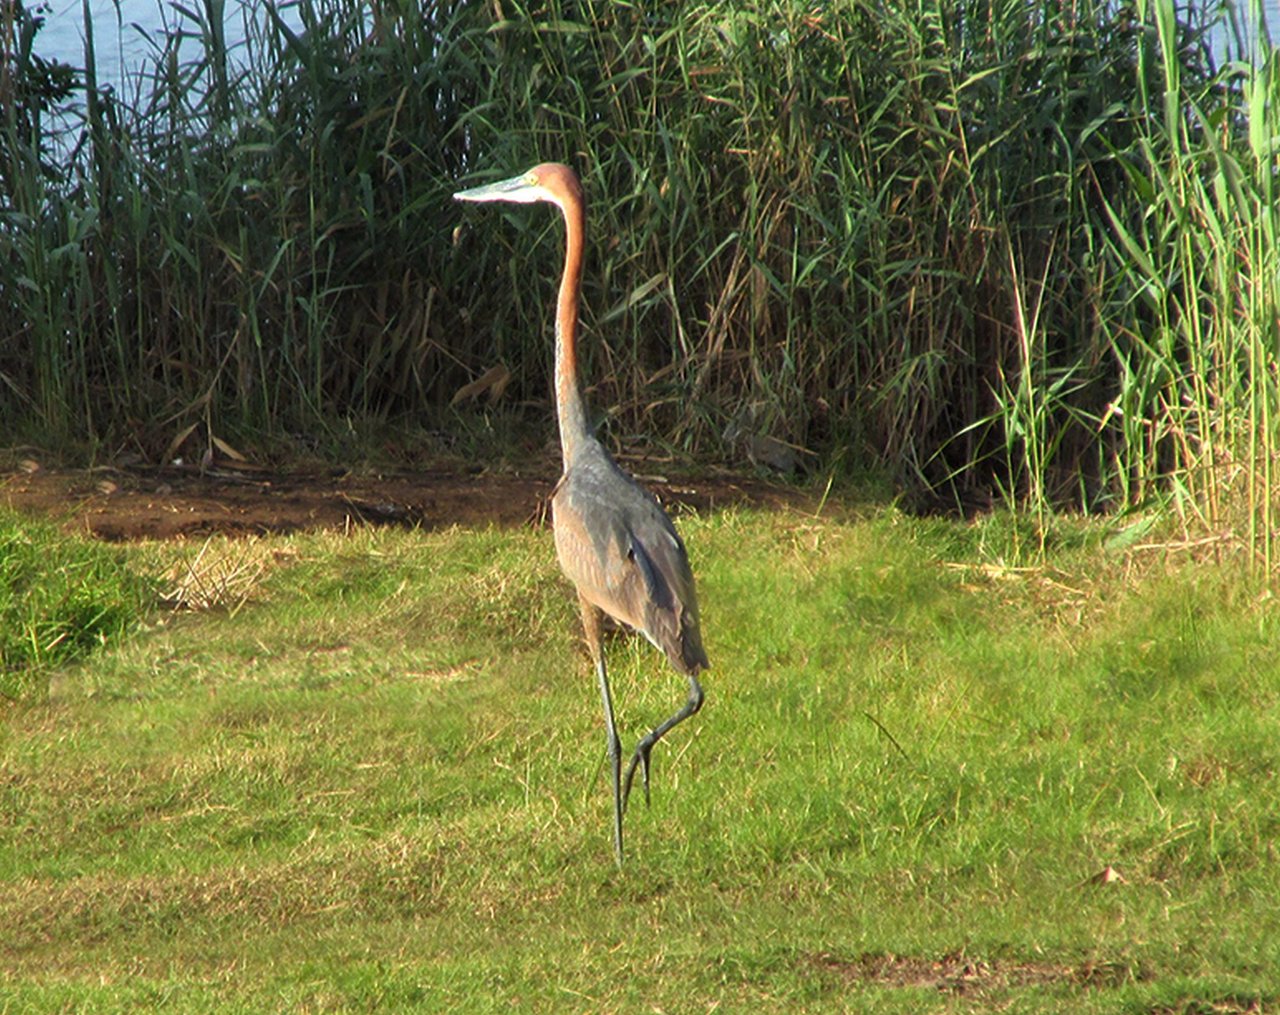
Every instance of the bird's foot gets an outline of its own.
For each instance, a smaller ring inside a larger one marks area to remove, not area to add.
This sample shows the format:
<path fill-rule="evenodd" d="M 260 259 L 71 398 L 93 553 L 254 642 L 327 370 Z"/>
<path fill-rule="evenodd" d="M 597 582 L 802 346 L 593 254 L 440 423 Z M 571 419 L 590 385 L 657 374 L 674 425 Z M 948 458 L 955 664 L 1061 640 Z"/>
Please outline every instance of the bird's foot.
<path fill-rule="evenodd" d="M 653 744 L 651 738 L 647 737 L 640 741 L 629 764 L 625 779 L 623 791 L 623 808 L 625 809 L 631 789 L 633 780 L 637 767 L 641 767 L 642 775 L 642 781 L 646 806 L 650 804 L 650 754 Z"/>

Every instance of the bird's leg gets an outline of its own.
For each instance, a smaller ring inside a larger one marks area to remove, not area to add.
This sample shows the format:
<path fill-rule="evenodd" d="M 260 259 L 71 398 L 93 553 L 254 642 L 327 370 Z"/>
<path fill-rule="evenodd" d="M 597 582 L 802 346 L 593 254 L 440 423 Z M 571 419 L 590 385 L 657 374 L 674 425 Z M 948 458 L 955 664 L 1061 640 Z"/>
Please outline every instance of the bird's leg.
<path fill-rule="evenodd" d="M 621 756 L 621 745 L 615 722 L 602 642 L 601 611 L 580 596 L 580 604 L 586 641 L 596 670 L 603 703 L 606 731 L 608 757 L 610 762 L 614 809 L 614 834 L 615 856 L 620 869 L 623 864 L 623 850 L 622 817 L 624 805 L 620 782 Z"/>
<path fill-rule="evenodd" d="M 672 716 L 655 728 L 640 740 L 629 764 L 622 795 L 622 804 L 624 811 L 630 793 L 634 775 L 637 767 L 642 766 L 642 777 L 646 806 L 650 799 L 649 786 L 650 752 L 655 743 L 674 727 L 698 711 L 703 704 L 704 692 L 695 676 L 689 675 L 690 689 L 688 698 L 684 706 Z"/>

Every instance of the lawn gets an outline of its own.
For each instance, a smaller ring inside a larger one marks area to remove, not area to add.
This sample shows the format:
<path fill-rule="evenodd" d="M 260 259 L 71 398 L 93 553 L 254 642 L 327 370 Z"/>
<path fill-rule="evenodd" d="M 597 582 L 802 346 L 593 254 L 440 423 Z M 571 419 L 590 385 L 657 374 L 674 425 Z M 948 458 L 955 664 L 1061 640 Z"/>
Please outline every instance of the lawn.
<path fill-rule="evenodd" d="M 973 1011 L 1197 1012 L 1275 1011 L 1280 1005 L 1280 651 L 1275 612 L 1237 569 L 1114 538 L 1116 523 L 1054 521 L 1042 556 L 1022 525 L 1000 514 L 974 523 L 909 518 L 889 506 L 827 508 L 822 514 L 740 509 L 680 518 L 699 580 L 711 670 L 706 708 L 655 749 L 652 804 L 631 803 L 626 869 L 613 865 L 599 696 L 545 529 L 374 530 L 128 547 L 128 563 L 188 606 L 154 611 L 141 630 L 51 674 L 49 693 L 6 706 L 0 743 L 0 1011 L 318 1012 L 443 1010 L 968 1012 Z M 609 648 L 624 747 L 683 701 L 684 684 L 641 639 L 617 637 Z"/>

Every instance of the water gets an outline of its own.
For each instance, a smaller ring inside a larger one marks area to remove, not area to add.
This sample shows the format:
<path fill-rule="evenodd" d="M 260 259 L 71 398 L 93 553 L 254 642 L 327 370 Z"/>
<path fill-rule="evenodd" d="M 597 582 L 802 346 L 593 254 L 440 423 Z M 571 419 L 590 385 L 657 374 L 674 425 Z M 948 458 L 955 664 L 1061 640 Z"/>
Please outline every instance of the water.
<path fill-rule="evenodd" d="M 121 19 L 117 19 L 116 5 L 110 0 L 90 0 L 95 40 L 95 53 L 100 83 L 119 89 L 123 83 L 125 68 L 136 68 L 150 49 L 143 36 L 130 26 L 133 21 L 152 30 L 160 24 L 160 12 L 155 0 L 123 0 L 119 5 Z M 45 24 L 36 41 L 36 48 L 42 56 L 77 66 L 83 65 L 84 45 L 84 20 L 81 0 L 52 0 Z"/>
<path fill-rule="evenodd" d="M 137 73 L 148 57 L 154 58 L 163 42 L 164 30 L 180 28 L 191 34 L 199 34 L 198 24 L 175 9 L 174 3 L 157 0 L 89 0 L 94 36 L 95 60 L 99 85 L 127 95 L 131 93 Z M 84 20 L 82 0 L 48 0 L 50 8 L 43 28 L 37 37 L 35 48 L 41 56 L 80 67 L 84 62 Z M 245 37 L 245 5 L 234 0 L 226 3 L 226 41 L 233 58 Z M 180 50 L 182 57 L 198 55 L 200 46 L 199 40 L 190 40 Z M 285 21 L 295 28 L 301 28 L 293 8 L 281 12 Z M 197 10 L 203 5 L 196 2 L 183 5 Z M 250 1 L 247 5 L 252 17 L 256 7 Z"/>
<path fill-rule="evenodd" d="M 168 19 L 171 25 L 176 15 L 153 0 L 89 0 L 94 34 L 95 62 L 100 86 L 122 91 L 131 75 L 140 67 L 147 55 L 155 52 L 140 29 L 156 34 Z M 36 41 L 36 48 L 40 55 L 79 67 L 84 64 L 84 18 L 81 0 L 53 0 L 44 26 Z"/>

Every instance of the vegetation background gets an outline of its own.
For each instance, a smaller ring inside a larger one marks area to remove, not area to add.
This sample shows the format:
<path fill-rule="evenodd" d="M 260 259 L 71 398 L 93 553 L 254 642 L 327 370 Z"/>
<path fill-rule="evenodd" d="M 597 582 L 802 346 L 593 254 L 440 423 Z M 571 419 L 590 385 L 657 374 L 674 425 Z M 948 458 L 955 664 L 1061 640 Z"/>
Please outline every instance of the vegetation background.
<path fill-rule="evenodd" d="M 39 60 L 31 47 L 40 19 L 9 3 L 0 35 L 0 421 L 9 432 L 48 435 L 107 456 L 126 448 L 156 461 L 193 431 L 265 447 L 293 432 L 444 418 L 455 392 L 493 368 L 510 375 L 503 413 L 547 426 L 549 292 L 558 269 L 558 222 L 513 210 L 510 224 L 475 224 L 448 199 L 453 189 L 557 158 L 577 166 L 591 199 L 584 342 L 592 399 L 610 436 L 649 439 L 694 456 L 743 456 L 759 438 L 789 443 L 809 465 L 881 470 L 922 505 L 1126 508 L 1168 497 L 1198 534 L 1233 532 L 1262 571 L 1271 571 L 1279 269 L 1276 196 L 1277 66 L 1258 3 L 1238 12 L 1170 1 L 799 3 L 388 2 L 264 4 L 239 47 L 227 47 L 223 0 L 181 7 L 126 93 L 97 88 L 90 20 L 82 74 Z M 71 94 L 83 100 L 70 135 L 50 113 Z"/>

